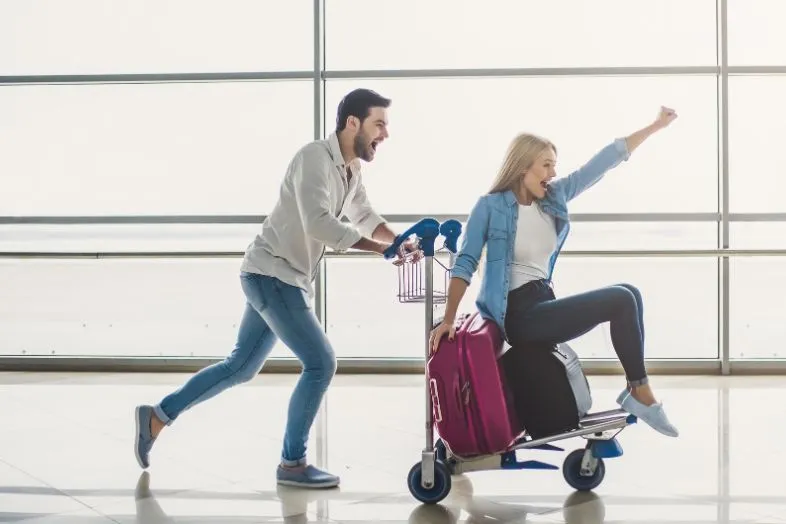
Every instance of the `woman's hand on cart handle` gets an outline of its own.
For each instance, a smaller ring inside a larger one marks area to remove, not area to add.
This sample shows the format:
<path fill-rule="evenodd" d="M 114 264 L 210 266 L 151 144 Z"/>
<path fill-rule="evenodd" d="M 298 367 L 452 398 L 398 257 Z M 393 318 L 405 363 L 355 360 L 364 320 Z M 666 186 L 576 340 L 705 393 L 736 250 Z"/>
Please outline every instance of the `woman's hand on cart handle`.
<path fill-rule="evenodd" d="M 446 323 L 444 321 L 431 331 L 429 340 L 430 354 L 433 354 L 437 352 L 439 344 L 443 336 L 447 333 L 450 341 L 454 340 L 456 327 L 454 322 Z"/>

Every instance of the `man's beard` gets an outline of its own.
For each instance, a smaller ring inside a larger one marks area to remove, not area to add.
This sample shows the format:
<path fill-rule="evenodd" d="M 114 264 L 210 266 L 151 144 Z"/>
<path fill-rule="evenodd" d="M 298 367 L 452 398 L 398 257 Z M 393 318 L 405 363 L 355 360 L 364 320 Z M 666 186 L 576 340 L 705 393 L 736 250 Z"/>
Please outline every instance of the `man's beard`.
<path fill-rule="evenodd" d="M 367 162 L 371 161 L 370 142 L 371 142 L 364 133 L 359 133 L 354 137 L 353 148 L 354 152 L 357 157 Z"/>

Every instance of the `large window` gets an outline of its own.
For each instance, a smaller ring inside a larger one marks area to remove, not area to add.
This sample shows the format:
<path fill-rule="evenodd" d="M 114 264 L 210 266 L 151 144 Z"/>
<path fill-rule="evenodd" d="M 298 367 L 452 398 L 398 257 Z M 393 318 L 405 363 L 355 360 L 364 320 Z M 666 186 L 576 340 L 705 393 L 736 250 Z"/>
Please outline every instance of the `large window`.
<path fill-rule="evenodd" d="M 224 357 L 233 349 L 245 302 L 238 277 L 239 260 L 232 259 L 145 259 L 141 260 L 24 260 L 0 261 L 0 296 L 0 354 L 13 355 L 181 357 Z M 282 344 L 278 344 L 273 355 L 290 356 Z"/>
<path fill-rule="evenodd" d="M 746 76 L 731 76 L 729 80 L 729 138 L 730 208 L 733 213 L 784 213 L 783 201 L 778 197 L 786 188 L 779 166 L 781 162 L 782 138 L 786 133 L 786 105 L 782 96 L 786 83 L 786 75 L 750 75 Z M 730 265 L 729 353 L 732 359 L 784 359 L 786 354 L 778 342 L 786 335 L 782 316 L 782 297 L 786 291 L 786 262 L 783 257 L 743 257 L 731 258 Z M 729 66 L 785 66 L 786 61 L 782 52 L 785 41 L 779 22 L 786 14 L 786 4 L 777 0 L 728 0 Z M 732 222 L 730 229 L 730 247 L 738 249 L 783 249 L 786 245 L 783 222 Z"/>
<path fill-rule="evenodd" d="M 784 324 L 784 297 L 786 293 L 786 257 L 759 257 L 753 258 L 739 257 L 732 259 L 730 266 L 730 300 L 731 304 L 730 317 L 730 358 L 786 358 L 786 350 L 781 342 L 786 336 L 786 324 Z"/>
<path fill-rule="evenodd" d="M 385 358 L 422 358 L 425 353 L 425 304 L 416 302 L 402 302 L 397 299 L 400 289 L 397 268 L 388 263 L 377 260 L 357 259 L 329 259 L 327 266 L 327 331 L 338 357 Z M 480 279 L 476 279 L 466 293 L 460 309 L 461 313 L 474 311 L 474 302 L 478 292 Z M 445 272 L 436 262 L 434 268 L 435 288 L 444 292 L 446 283 Z M 416 291 L 426 284 L 421 276 L 422 286 L 412 285 L 411 290 Z M 437 307 L 436 315 L 440 314 L 445 308 Z M 415 283 L 416 279 L 412 277 L 409 281 Z"/>
<path fill-rule="evenodd" d="M 24 224 L 20 225 L 0 225 L 0 252 L 20 252 L 29 254 L 43 251 L 74 254 L 117 252 L 121 253 L 216 252 L 243 252 L 260 228 L 260 224 L 119 224 L 85 225 Z"/>
<path fill-rule="evenodd" d="M 3 194 L 0 203 L 0 215 L 265 214 L 271 210 L 290 159 L 305 142 L 313 138 L 313 100 L 310 83 L 306 81 L 229 83 L 11 86 L 0 87 L 0 170 L 3 174 Z"/>
<path fill-rule="evenodd" d="M 313 63 L 313 2 L 309 0 L 234 0 L 227 2 L 216 0 L 119 0 L 111 2 L 100 0 L 3 0 L 0 4 L 0 75 L 69 75 L 135 73 L 180 73 L 309 70 Z"/>
<path fill-rule="evenodd" d="M 571 231 L 564 246 L 565 251 L 641 250 L 666 250 L 713 249 L 717 244 L 717 222 L 711 222 L 593 222 L 577 221 L 571 224 Z"/>
<path fill-rule="evenodd" d="M 559 298 L 614 284 L 627 283 L 635 286 L 643 293 L 647 358 L 718 358 L 718 261 L 710 257 L 674 257 L 640 258 L 577 257 L 569 254 L 570 250 L 625 249 L 624 242 L 633 243 L 626 249 L 678 249 L 688 245 L 705 249 L 714 245 L 715 224 L 693 224 L 688 236 L 677 232 L 679 228 L 636 224 L 605 224 L 577 223 L 571 242 L 555 268 L 555 292 Z M 398 269 L 380 261 L 361 258 L 347 260 L 329 259 L 327 270 L 327 331 L 340 357 L 388 357 L 417 358 L 423 355 L 425 311 L 422 303 L 403 303 L 396 298 L 400 291 Z M 574 345 L 584 358 L 616 358 L 607 323 L 576 340 Z M 459 311 L 472 312 L 482 276 L 479 270 L 463 300 Z M 435 263 L 435 287 L 445 290 L 444 268 Z"/>
<path fill-rule="evenodd" d="M 628 162 L 617 167 L 598 185 L 572 202 L 571 212 L 614 212 L 717 211 L 717 119 L 716 80 L 712 77 L 599 77 L 492 79 L 448 79 L 337 81 L 327 82 L 327 110 L 332 116 L 342 96 L 359 85 L 367 86 L 394 100 L 389 112 L 391 137 L 381 146 L 374 162 L 364 167 L 368 189 L 375 205 L 385 213 L 468 213 L 478 197 L 489 189 L 511 140 L 521 131 L 534 132 L 550 138 L 558 148 L 558 171 L 562 176 L 579 167 L 603 146 L 652 122 L 662 104 L 679 109 L 680 123 L 657 135 L 638 149 Z"/>
<path fill-rule="evenodd" d="M 718 263 L 713 258 L 616 258 L 612 259 L 567 257 L 558 262 L 555 274 L 555 293 L 561 297 L 619 283 L 625 283 L 636 286 L 642 294 L 644 308 L 645 346 L 646 357 L 655 359 L 718 358 L 718 325 L 717 314 L 718 292 Z M 573 345 L 582 356 L 615 358 L 608 323 L 599 328 L 576 340 Z"/>
<path fill-rule="evenodd" d="M 730 227 L 730 244 L 733 249 L 782 249 L 786 248 L 786 222 L 733 222 Z M 773 258 L 773 262 L 779 259 Z"/>
<path fill-rule="evenodd" d="M 783 138 L 786 134 L 786 101 L 783 96 L 786 86 L 786 76 L 745 76 L 729 78 L 730 202 L 732 212 L 783 212 L 785 208 L 782 195 L 786 190 L 786 181 L 779 167 L 782 161 Z"/>
<path fill-rule="evenodd" d="M 712 0 L 595 0 L 589 3 L 582 0 L 495 0 L 488 2 L 473 0 L 400 0 L 393 2 L 382 0 L 328 0 L 326 7 L 326 65 L 328 69 L 404 69 L 439 68 L 634 66 L 714 65 L 716 61 L 716 2 Z"/>
<path fill-rule="evenodd" d="M 786 4 L 781 0 L 728 0 L 728 42 L 729 64 L 733 66 L 751 66 L 772 65 L 783 66 L 786 62 L 782 51 L 786 46 L 786 33 L 783 32 L 782 23 L 786 16 Z"/>
<path fill-rule="evenodd" d="M 602 259 L 566 257 L 559 261 L 555 277 L 555 292 L 559 298 L 608 285 L 623 283 L 635 285 L 643 295 L 646 339 L 645 349 L 647 358 L 656 359 L 718 358 L 717 289 L 717 262 L 713 259 Z M 402 358 L 420 358 L 424 353 L 424 304 L 402 304 L 397 301 L 397 277 L 395 269 L 377 261 L 336 259 L 328 263 L 328 333 L 339 357 Z M 608 324 L 604 324 L 571 343 L 584 358 L 617 358 L 611 342 Z M 463 299 L 460 310 L 466 313 L 473 310 L 479 284 L 475 282 Z"/>
<path fill-rule="evenodd" d="M 174 258 L 156 258 L 122 259 L 0 259 L 0 355 L 20 355 L 156 357 L 224 357 L 234 346 L 245 302 L 239 281 L 240 257 Z M 44 250 L 67 253 L 114 252 L 181 253 L 212 251 L 242 253 L 260 227 L 255 224 L 194 225 L 183 224 L 134 225 L 135 224 L 82 226 L 62 225 L 0 226 L 0 251 L 32 253 Z M 291 353 L 279 341 L 271 354 L 275 357 L 292 357 Z"/>
<path fill-rule="evenodd" d="M 783 321 L 784 313 L 783 298 L 786 294 L 786 256 L 741 256 L 730 259 L 730 314 L 729 318 L 730 348 L 730 359 L 786 359 L 786 348 L 778 342 L 786 337 L 786 325 Z M 745 222 L 730 224 L 730 246 L 735 249 L 786 249 L 786 225 L 782 222 Z"/>
<path fill-rule="evenodd" d="M 770 253 L 722 253 L 719 248 L 767 250 L 786 248 L 780 150 L 786 126 L 784 37 L 778 23 L 786 14 L 783 0 L 549 0 L 428 0 L 288 0 L 174 0 L 170 1 L 4 0 L 0 10 L 0 355 L 223 357 L 232 349 L 245 302 L 237 279 L 242 255 L 279 197 L 280 183 L 295 152 L 315 137 L 333 131 L 338 101 L 353 88 L 370 87 L 391 98 L 389 136 L 372 163 L 363 164 L 364 182 L 373 205 L 401 231 L 421 216 L 466 215 L 490 187 L 513 137 L 528 131 L 550 138 L 558 148 L 558 176 L 566 176 L 606 145 L 652 122 L 662 104 L 676 109 L 681 117 L 670 128 L 653 136 L 598 184 L 569 204 L 573 228 L 554 273 L 558 297 L 622 282 L 638 286 L 645 300 L 646 356 L 653 359 L 786 358 L 776 342 L 784 337 L 777 298 L 786 292 L 783 255 Z M 424 305 L 399 302 L 397 268 L 380 258 L 330 255 L 326 261 L 325 326 L 339 358 L 422 358 Z M 607 324 L 573 342 L 583 358 L 615 358 Z M 465 296 L 461 311 L 471 311 L 482 280 L 479 273 Z M 444 271 L 436 265 L 437 288 L 444 287 Z M 723 283 L 729 282 L 730 305 L 723 302 Z M 292 356 L 281 343 L 272 356 Z"/>

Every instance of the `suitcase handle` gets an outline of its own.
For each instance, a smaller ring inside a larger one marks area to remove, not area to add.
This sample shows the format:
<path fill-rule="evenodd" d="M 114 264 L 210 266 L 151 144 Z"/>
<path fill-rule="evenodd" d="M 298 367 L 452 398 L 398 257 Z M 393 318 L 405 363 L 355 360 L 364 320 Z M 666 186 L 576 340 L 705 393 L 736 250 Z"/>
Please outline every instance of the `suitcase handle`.
<path fill-rule="evenodd" d="M 441 423 L 443 419 L 443 417 L 439 395 L 439 388 L 436 379 L 430 378 L 428 383 L 432 401 L 432 407 L 434 422 Z M 453 389 L 453 391 L 459 412 L 463 419 L 466 419 L 466 406 L 462 400 L 462 393 L 457 384 Z"/>
<path fill-rule="evenodd" d="M 429 387 L 431 392 L 434 420 L 438 423 L 442 422 L 442 414 L 441 407 L 439 399 L 438 390 L 437 384 L 435 379 L 431 378 L 429 381 Z"/>

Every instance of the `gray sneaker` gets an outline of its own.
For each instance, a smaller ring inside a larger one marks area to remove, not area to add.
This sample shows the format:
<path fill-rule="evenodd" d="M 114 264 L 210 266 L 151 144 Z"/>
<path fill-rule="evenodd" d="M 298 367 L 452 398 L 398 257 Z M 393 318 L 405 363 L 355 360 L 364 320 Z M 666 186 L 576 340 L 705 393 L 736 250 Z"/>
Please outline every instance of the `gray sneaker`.
<path fill-rule="evenodd" d="M 657 403 L 647 406 L 637 400 L 631 395 L 626 395 L 621 403 L 621 408 L 627 412 L 637 417 L 659 432 L 670 437 L 679 437 L 679 432 L 677 429 L 669 420 L 663 408 L 662 403 Z"/>
<path fill-rule="evenodd" d="M 339 477 L 320 470 L 313 466 L 309 465 L 302 471 L 296 471 L 284 468 L 280 466 L 277 469 L 277 482 L 281 485 L 308 488 L 330 488 L 338 486 L 340 482 Z"/>
<path fill-rule="evenodd" d="M 151 430 L 151 422 L 153 414 L 153 410 L 152 406 L 142 405 L 136 407 L 135 414 L 135 428 L 134 451 L 136 459 L 141 468 L 145 469 L 149 467 L 149 454 L 153 445 L 155 440 L 152 435 Z"/>

